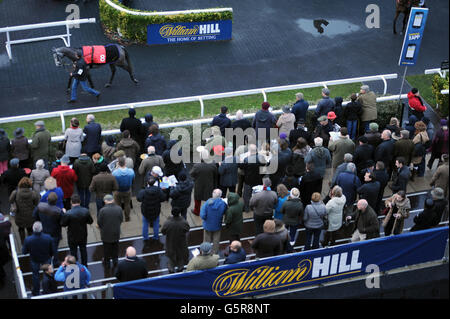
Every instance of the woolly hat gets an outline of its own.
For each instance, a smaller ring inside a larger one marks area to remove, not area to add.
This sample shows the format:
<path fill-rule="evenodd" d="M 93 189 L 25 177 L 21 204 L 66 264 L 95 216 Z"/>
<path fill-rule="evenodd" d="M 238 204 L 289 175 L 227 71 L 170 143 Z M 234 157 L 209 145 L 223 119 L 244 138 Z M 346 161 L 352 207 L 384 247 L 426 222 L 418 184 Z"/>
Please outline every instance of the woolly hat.
<path fill-rule="evenodd" d="M 369 127 L 370 131 L 378 131 L 379 129 L 379 125 L 377 123 L 373 122 L 369 124 Z"/>
<path fill-rule="evenodd" d="M 203 255 L 207 255 L 211 253 L 212 251 L 212 244 L 208 242 L 203 242 L 199 247 L 199 248 Z"/>
<path fill-rule="evenodd" d="M 270 105 L 268 102 L 263 102 L 261 106 L 262 106 L 262 109 L 267 110 L 269 109 Z"/>

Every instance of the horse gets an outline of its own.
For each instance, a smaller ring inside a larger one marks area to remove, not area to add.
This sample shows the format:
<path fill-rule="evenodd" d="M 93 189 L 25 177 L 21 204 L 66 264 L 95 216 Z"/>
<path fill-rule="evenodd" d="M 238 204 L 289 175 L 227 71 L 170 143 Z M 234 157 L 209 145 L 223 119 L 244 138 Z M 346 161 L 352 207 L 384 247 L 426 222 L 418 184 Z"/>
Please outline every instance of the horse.
<path fill-rule="evenodd" d="M 394 19 L 393 24 L 393 33 L 397 35 L 396 28 L 396 23 L 398 16 L 399 18 L 400 13 L 403 13 L 403 22 L 401 34 L 405 33 L 406 26 L 410 13 L 412 7 L 419 7 L 420 5 L 420 0 L 396 0 L 396 10 Z"/>
<path fill-rule="evenodd" d="M 104 46 L 84 46 L 80 48 L 65 47 L 53 48 L 52 50 L 54 59 L 56 66 L 67 66 L 68 64 L 63 63 L 64 58 L 68 58 L 72 61 L 71 65 L 80 58 L 84 58 L 90 69 L 91 68 L 97 68 L 108 64 L 111 70 L 111 75 L 108 83 L 105 84 L 105 87 L 110 87 L 114 78 L 116 70 L 116 67 L 120 67 L 128 72 L 131 79 L 136 85 L 139 81 L 135 78 L 132 67 L 129 55 L 127 51 L 124 47 L 117 44 L 108 44 Z M 72 78 L 70 76 L 68 84 L 68 89 L 69 91 Z M 93 88 L 92 80 L 88 77 L 89 82 Z"/>

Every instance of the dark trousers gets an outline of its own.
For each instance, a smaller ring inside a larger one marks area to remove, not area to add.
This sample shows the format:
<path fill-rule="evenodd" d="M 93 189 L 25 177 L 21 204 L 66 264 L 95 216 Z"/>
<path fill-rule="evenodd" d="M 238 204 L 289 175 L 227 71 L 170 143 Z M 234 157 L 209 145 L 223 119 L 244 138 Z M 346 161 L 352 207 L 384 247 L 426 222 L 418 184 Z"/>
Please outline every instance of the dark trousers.
<path fill-rule="evenodd" d="M 46 264 L 51 264 L 51 260 L 50 260 L 43 262 L 37 262 L 30 260 L 32 271 L 32 295 L 35 296 L 39 295 L 40 289 L 40 275 L 39 273 L 41 265 Z"/>
<path fill-rule="evenodd" d="M 332 232 L 326 231 L 324 235 L 324 239 L 323 244 L 326 246 L 331 245 L 329 246 L 333 246 L 335 243 L 335 239 L 337 231 L 330 231 Z"/>
<path fill-rule="evenodd" d="M 87 256 L 86 243 L 77 243 L 69 242 L 69 247 L 71 255 L 75 257 L 78 261 L 78 247 L 80 251 L 81 264 L 87 266 Z"/>
<path fill-rule="evenodd" d="M 110 258 L 111 259 L 115 265 L 118 261 L 118 256 L 119 242 L 117 241 L 118 242 L 109 243 L 103 242 L 104 252 L 104 261 L 105 263 L 109 263 Z"/>
<path fill-rule="evenodd" d="M 236 190 L 236 185 L 228 187 L 229 186 L 221 186 L 220 184 L 219 189 L 221 189 L 222 193 L 222 198 L 226 198 L 227 194 L 227 191 L 232 192 L 234 193 Z"/>
<path fill-rule="evenodd" d="M 316 229 L 306 228 L 306 241 L 304 250 L 316 249 L 319 248 L 319 244 L 321 229 Z M 311 240 L 312 242 L 312 247 L 311 244 Z"/>
<path fill-rule="evenodd" d="M 63 205 L 64 207 L 67 211 L 71 209 L 71 199 L 70 197 L 68 198 L 64 198 L 63 201 Z"/>
<path fill-rule="evenodd" d="M 243 188 L 244 184 L 244 175 L 242 175 L 238 174 L 238 178 L 237 193 L 240 196 L 238 197 L 242 197 Z"/>
<path fill-rule="evenodd" d="M 255 232 L 255 236 L 259 234 L 264 232 L 263 226 L 265 221 L 269 219 L 272 219 L 272 215 L 254 215 Z"/>
<path fill-rule="evenodd" d="M 24 241 L 26 236 L 25 235 L 25 228 L 21 227 L 18 228 L 20 238 L 21 240 L 22 245 Z M 32 227 L 26 228 L 28 236 L 32 235 L 33 231 L 32 232 Z"/>
<path fill-rule="evenodd" d="M 78 188 L 78 193 L 80 197 L 81 202 L 81 206 L 86 208 L 89 209 L 89 205 L 91 197 L 91 194 L 88 188 Z"/>
<path fill-rule="evenodd" d="M 97 219 L 98 218 L 99 212 L 102 207 L 103 209 L 104 203 L 104 202 L 102 198 L 96 198 L 97 215 Z"/>

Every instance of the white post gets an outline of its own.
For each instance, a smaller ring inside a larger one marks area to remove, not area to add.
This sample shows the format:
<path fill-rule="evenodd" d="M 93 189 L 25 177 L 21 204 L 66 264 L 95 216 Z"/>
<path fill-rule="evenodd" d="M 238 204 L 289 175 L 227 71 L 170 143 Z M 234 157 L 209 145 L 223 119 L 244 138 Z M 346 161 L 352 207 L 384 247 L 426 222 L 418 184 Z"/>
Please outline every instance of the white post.
<path fill-rule="evenodd" d="M 204 115 L 204 103 L 202 97 L 199 97 L 199 100 L 201 108 L 201 116 L 203 119 Z"/>
<path fill-rule="evenodd" d="M 65 131 L 65 124 L 64 113 L 62 112 L 59 113 L 60 117 L 62 126 L 62 133 L 66 132 Z"/>
<path fill-rule="evenodd" d="M 261 92 L 263 96 L 264 102 L 267 102 L 267 97 L 266 93 L 264 89 L 262 89 Z"/>
<path fill-rule="evenodd" d="M 9 31 L 5 32 L 7 33 L 7 37 L 6 48 L 9 58 L 9 60 L 12 60 L 12 54 L 11 50 L 10 37 Z"/>
<path fill-rule="evenodd" d="M 383 95 L 386 95 L 387 91 L 387 82 L 384 76 L 381 76 L 381 78 L 384 84 L 384 89 L 383 93 L 384 91 Z"/>

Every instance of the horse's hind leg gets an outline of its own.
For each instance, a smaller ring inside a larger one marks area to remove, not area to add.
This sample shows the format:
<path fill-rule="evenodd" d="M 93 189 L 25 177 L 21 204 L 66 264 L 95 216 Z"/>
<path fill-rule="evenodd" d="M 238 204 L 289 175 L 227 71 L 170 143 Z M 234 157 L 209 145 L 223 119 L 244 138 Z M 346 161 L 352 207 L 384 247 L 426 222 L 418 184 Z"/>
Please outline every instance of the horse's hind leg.
<path fill-rule="evenodd" d="M 138 80 L 135 77 L 133 73 L 133 70 L 131 62 L 127 51 L 125 49 L 125 53 L 126 65 L 122 66 L 129 74 L 132 81 L 136 84 L 138 84 Z"/>
<path fill-rule="evenodd" d="M 400 13 L 401 12 L 397 11 L 396 12 L 393 23 L 393 33 L 396 34 L 397 34 L 396 29 L 396 25 L 397 19 Z"/>
<path fill-rule="evenodd" d="M 114 78 L 116 70 L 116 67 L 112 64 L 108 65 L 110 66 L 111 72 L 111 76 L 109 81 L 106 85 L 105 83 L 105 87 L 110 87 Z"/>

